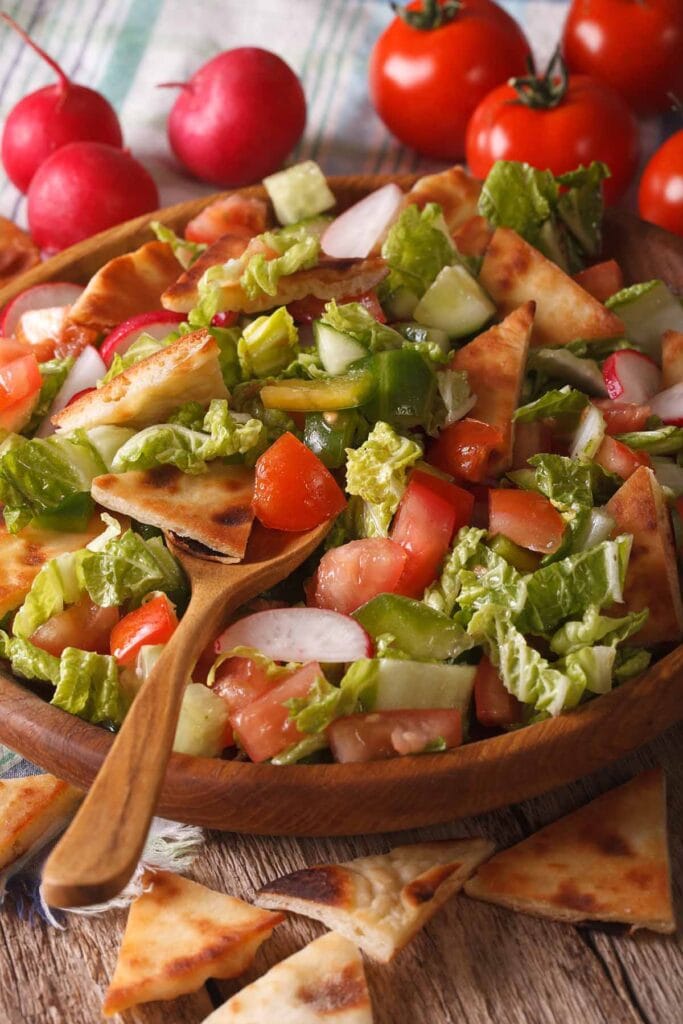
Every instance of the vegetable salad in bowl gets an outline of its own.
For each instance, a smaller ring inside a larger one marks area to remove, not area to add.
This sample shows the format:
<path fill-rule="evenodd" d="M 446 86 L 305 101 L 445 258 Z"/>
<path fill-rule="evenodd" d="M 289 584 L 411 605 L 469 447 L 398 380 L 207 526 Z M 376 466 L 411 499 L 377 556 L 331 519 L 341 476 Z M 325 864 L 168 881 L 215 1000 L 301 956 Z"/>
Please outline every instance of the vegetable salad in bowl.
<path fill-rule="evenodd" d="M 63 281 L 31 287 L 12 300 L 4 311 L 0 344 L 0 500 L 3 504 L 0 656 L 16 675 L 64 711 L 115 731 L 181 618 L 190 592 L 176 549 L 228 563 L 243 559 L 253 528 L 299 532 L 329 523 L 326 540 L 298 571 L 244 608 L 199 659 L 185 693 L 174 746 L 178 752 L 289 764 L 301 761 L 362 761 L 439 751 L 566 712 L 641 673 L 682 636 L 683 616 L 677 561 L 683 479 L 683 306 L 663 280 L 625 285 L 616 261 L 600 262 L 603 166 L 596 164 L 556 178 L 522 164 L 498 162 L 482 186 L 459 167 L 420 179 L 408 192 L 388 183 L 334 217 L 335 199 L 318 167 L 308 161 L 265 179 L 269 203 L 246 192 L 215 200 L 186 226 L 183 237 L 157 221 L 154 240 L 105 264 L 84 288 Z"/>

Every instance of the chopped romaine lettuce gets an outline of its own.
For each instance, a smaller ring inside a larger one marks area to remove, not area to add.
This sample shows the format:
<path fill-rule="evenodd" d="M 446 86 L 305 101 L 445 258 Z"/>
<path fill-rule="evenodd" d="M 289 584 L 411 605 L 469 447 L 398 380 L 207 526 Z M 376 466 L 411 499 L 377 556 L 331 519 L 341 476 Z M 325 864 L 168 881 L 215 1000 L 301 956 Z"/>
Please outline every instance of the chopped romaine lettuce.
<path fill-rule="evenodd" d="M 451 615 L 456 607 L 457 601 L 461 586 L 460 574 L 483 545 L 482 543 L 486 530 L 465 526 L 460 529 L 453 546 L 445 561 L 440 578 L 427 588 L 424 595 L 424 602 L 430 607 L 447 615 Z"/>
<path fill-rule="evenodd" d="M 262 378 L 281 373 L 296 356 L 298 351 L 298 333 L 293 320 L 286 307 L 282 306 L 268 316 L 261 316 L 244 327 L 237 349 L 240 364 L 244 378 L 255 377 Z"/>
<path fill-rule="evenodd" d="M 539 419 L 561 415 L 571 415 L 578 416 L 588 403 L 588 396 L 567 385 L 560 389 L 547 391 L 536 400 L 518 408 L 513 416 L 516 422 L 528 423 Z"/>
<path fill-rule="evenodd" d="M 617 650 L 614 672 L 614 679 L 618 682 L 624 682 L 640 674 L 646 670 L 650 664 L 652 655 L 646 650 L 642 648 L 623 648 Z"/>
<path fill-rule="evenodd" d="M 621 318 L 626 328 L 626 335 L 656 361 L 661 362 L 661 335 L 667 330 L 683 331 L 683 309 L 677 297 L 662 280 L 654 280 L 647 282 L 642 282 L 626 287 L 610 297 L 605 305 Z"/>
<path fill-rule="evenodd" d="M 451 425 L 458 420 L 466 416 L 476 403 L 477 397 L 471 393 L 467 373 L 463 371 L 444 369 L 436 372 L 439 406 L 435 412 L 434 422 L 428 425 L 428 433 L 432 434 L 435 430 L 439 430 Z"/>
<path fill-rule="evenodd" d="M 115 353 L 106 374 L 98 382 L 98 388 L 116 377 L 126 370 L 162 350 L 178 338 L 178 330 L 169 332 L 167 337 L 160 340 L 147 333 L 143 333 L 130 346 L 124 354 Z"/>
<path fill-rule="evenodd" d="M 327 303 L 321 321 L 337 331 L 350 336 L 369 351 L 381 351 L 402 347 L 405 339 L 395 329 L 379 322 L 372 315 L 361 303 L 353 302 L 339 305 L 333 299 Z"/>
<path fill-rule="evenodd" d="M 205 407 L 199 401 L 189 401 L 178 407 L 168 418 L 168 423 L 185 427 L 191 430 L 201 431 L 203 427 L 205 414 Z"/>
<path fill-rule="evenodd" d="M 155 220 L 150 223 L 150 227 L 158 240 L 169 245 L 183 269 L 187 270 L 207 248 L 206 243 L 195 243 L 180 237 L 169 227 Z"/>
<path fill-rule="evenodd" d="M 441 209 L 437 204 L 429 203 L 421 210 L 414 204 L 408 205 L 391 228 L 382 247 L 382 254 L 390 268 L 390 273 L 381 286 L 381 294 L 390 296 L 402 289 L 419 298 L 424 294 L 443 268 L 456 262 L 459 258 L 443 220 Z"/>
<path fill-rule="evenodd" d="M 302 222 L 259 236 L 265 245 L 279 254 L 274 258 L 269 259 L 261 252 L 252 255 L 240 275 L 240 284 L 251 301 L 264 295 L 276 296 L 280 279 L 301 270 L 313 267 L 317 262 L 320 251 L 320 241 L 318 235 L 307 222 Z"/>
<path fill-rule="evenodd" d="M 616 439 L 631 448 L 647 452 L 653 455 L 673 455 L 683 450 L 683 428 L 670 425 L 653 428 L 655 429 L 630 432 L 617 435 Z"/>
<path fill-rule="evenodd" d="M 30 420 L 23 433 L 30 435 L 35 431 L 48 413 L 74 362 L 73 356 L 63 358 L 56 358 L 38 365 L 42 380 L 42 383 L 37 405 L 34 409 Z"/>
<path fill-rule="evenodd" d="M 581 620 L 567 622 L 554 633 L 550 642 L 551 649 L 558 655 L 566 655 L 586 646 L 598 643 L 604 646 L 615 646 L 638 631 L 647 620 L 649 613 L 647 609 L 637 612 L 632 612 L 621 618 L 617 618 L 600 615 L 599 608 L 594 604 L 587 608 Z"/>
<path fill-rule="evenodd" d="M 365 520 L 366 536 L 387 536 L 390 523 L 405 489 L 407 471 L 422 455 L 422 448 L 418 443 L 396 433 L 388 423 L 378 421 L 365 442 L 357 449 L 347 448 L 346 490 L 351 495 L 357 495 L 364 500 L 366 513 Z"/>
<path fill-rule="evenodd" d="M 59 661 L 59 674 L 51 703 L 63 710 L 93 723 L 106 723 L 120 727 L 127 709 L 120 685 L 116 660 L 111 656 L 69 647 L 63 651 Z"/>
<path fill-rule="evenodd" d="M 38 680 L 51 683 L 55 686 L 59 676 L 59 658 L 35 646 L 25 639 L 17 637 L 11 637 L 4 631 L 0 630 L 0 658 L 9 661 L 13 673 L 22 678 Z"/>

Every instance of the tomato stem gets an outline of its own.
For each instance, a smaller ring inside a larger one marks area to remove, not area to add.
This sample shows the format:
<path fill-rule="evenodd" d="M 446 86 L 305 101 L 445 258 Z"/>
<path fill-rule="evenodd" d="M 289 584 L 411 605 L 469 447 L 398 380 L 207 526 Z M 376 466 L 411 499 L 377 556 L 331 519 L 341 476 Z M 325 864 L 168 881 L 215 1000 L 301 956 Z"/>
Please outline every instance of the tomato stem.
<path fill-rule="evenodd" d="M 28 34 L 11 16 L 4 12 L 0 12 L 0 17 L 18 33 L 21 37 L 55 72 L 59 79 L 59 86 L 62 91 L 66 92 L 71 84 L 70 80 L 57 62 L 46 53 Z"/>
<path fill-rule="evenodd" d="M 390 5 L 395 14 L 411 27 L 423 31 L 428 31 L 442 27 L 452 22 L 462 7 L 461 0 L 422 0 L 421 8 L 411 9 L 391 0 Z"/>
<path fill-rule="evenodd" d="M 551 58 L 543 74 L 538 74 L 535 70 L 532 57 L 527 58 L 528 75 L 510 79 L 510 85 L 516 90 L 518 101 L 533 109 L 552 109 L 558 106 L 564 98 L 568 89 L 569 79 L 567 68 L 558 46 Z"/>

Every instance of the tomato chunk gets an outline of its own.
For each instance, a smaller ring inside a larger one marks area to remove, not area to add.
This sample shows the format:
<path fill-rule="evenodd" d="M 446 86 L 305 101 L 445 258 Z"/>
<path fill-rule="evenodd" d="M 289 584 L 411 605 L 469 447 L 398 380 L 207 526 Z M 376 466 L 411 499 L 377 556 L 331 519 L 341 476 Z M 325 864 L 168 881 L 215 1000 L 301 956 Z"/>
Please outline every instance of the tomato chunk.
<path fill-rule="evenodd" d="M 546 497 L 535 492 L 507 489 L 492 489 L 489 493 L 489 529 L 492 534 L 500 533 L 522 547 L 546 554 L 552 554 L 561 546 L 565 525 L 561 515 Z"/>
<path fill-rule="evenodd" d="M 286 531 L 301 531 L 311 529 L 340 513 L 346 505 L 346 498 L 331 473 L 311 451 L 291 433 L 285 433 L 257 459 L 253 506 L 256 517 L 268 528 Z"/>
<path fill-rule="evenodd" d="M 328 738 L 335 759 L 340 762 L 363 762 L 385 759 L 401 755 L 423 753 L 429 744 L 443 740 L 447 749 L 462 744 L 462 722 L 461 711 L 454 709 L 422 709 L 416 710 L 381 711 L 353 715 L 337 719 L 328 727 Z"/>
<path fill-rule="evenodd" d="M 21 357 L 31 354 L 31 349 L 26 343 L 10 338 L 0 338 L 0 366 L 3 366 Z"/>
<path fill-rule="evenodd" d="M 574 280 L 591 295 L 599 301 L 604 303 L 608 298 L 624 287 L 623 273 L 619 265 L 615 260 L 611 259 L 593 265 L 574 275 Z"/>
<path fill-rule="evenodd" d="M 651 466 L 651 459 L 646 452 L 636 451 L 607 434 L 603 440 L 594 458 L 595 462 L 608 472 L 614 473 L 626 481 L 640 466 Z"/>
<path fill-rule="evenodd" d="M 110 651 L 120 665 L 130 665 L 134 663 L 141 648 L 146 645 L 164 644 L 168 641 L 175 630 L 178 621 L 173 606 L 165 594 L 158 594 L 146 603 L 124 616 L 112 630 L 110 642 Z"/>
<path fill-rule="evenodd" d="M 317 570 L 307 588 L 307 602 L 309 606 L 329 609 L 349 614 L 368 601 L 382 593 L 398 593 L 399 582 L 408 562 L 408 554 L 401 545 L 389 538 L 368 538 L 363 540 L 353 541 L 330 550 L 322 557 Z"/>
<path fill-rule="evenodd" d="M 642 430 L 651 415 L 651 411 L 648 406 L 631 403 L 624 403 L 607 399 L 592 399 L 593 403 L 602 413 L 606 426 L 607 433 L 611 435 Z"/>
<path fill-rule="evenodd" d="M 37 359 L 33 353 L 29 353 L 0 366 L 0 409 L 4 409 L 39 391 L 42 385 L 42 378 L 38 366 Z"/>
<path fill-rule="evenodd" d="M 241 745 L 252 761 L 259 762 L 269 759 L 303 738 L 290 714 L 290 709 L 284 705 L 289 700 L 306 697 L 317 678 L 324 675 L 318 662 L 311 662 L 231 715 L 230 722 Z"/>
<path fill-rule="evenodd" d="M 440 435 L 429 447 L 427 453 L 427 461 L 455 477 L 476 483 L 482 482 L 486 478 L 490 455 L 503 444 L 502 434 L 495 428 L 485 423 L 465 417 L 441 431 Z"/>
<path fill-rule="evenodd" d="M 30 638 L 31 643 L 57 657 L 68 647 L 74 647 L 103 654 L 109 653 L 110 632 L 118 625 L 119 611 L 117 607 L 102 608 L 92 602 L 86 594 L 81 600 L 51 617 L 36 630 Z"/>
<path fill-rule="evenodd" d="M 11 403 L 0 410 L 0 428 L 15 433 L 21 432 L 28 424 L 39 400 L 40 391 L 36 391 L 31 394 L 20 399 L 16 402 Z"/>
<path fill-rule="evenodd" d="M 475 497 L 469 492 L 430 473 L 415 469 L 411 474 L 407 487 L 396 514 L 390 536 L 408 552 L 408 561 L 398 585 L 402 594 L 417 598 L 421 597 L 425 589 L 435 578 L 455 532 L 471 521 Z"/>
<path fill-rule="evenodd" d="M 214 693 L 225 701 L 231 714 L 239 710 L 275 686 L 275 681 L 259 663 L 248 657 L 235 656 L 225 660 L 218 668 L 212 688 Z"/>
<path fill-rule="evenodd" d="M 475 677 L 474 688 L 475 714 L 479 723 L 486 727 L 503 727 L 516 724 L 521 722 L 523 706 L 521 702 L 506 690 L 497 669 L 493 666 L 488 657 L 484 656 L 479 663 Z"/>

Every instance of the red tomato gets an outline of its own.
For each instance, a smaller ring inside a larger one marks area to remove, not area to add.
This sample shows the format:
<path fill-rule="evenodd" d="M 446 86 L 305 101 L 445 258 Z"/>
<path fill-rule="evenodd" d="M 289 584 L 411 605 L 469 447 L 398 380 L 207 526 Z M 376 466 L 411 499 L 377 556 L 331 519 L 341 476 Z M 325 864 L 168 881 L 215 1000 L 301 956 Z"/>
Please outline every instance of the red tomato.
<path fill-rule="evenodd" d="M 427 461 L 442 470 L 456 477 L 475 483 L 479 483 L 486 479 L 490 454 L 503 444 L 502 434 L 495 428 L 485 423 L 466 417 L 441 431 L 436 441 L 430 443 L 427 452 Z"/>
<path fill-rule="evenodd" d="M 214 315 L 211 321 L 211 326 L 222 328 L 229 328 L 235 325 L 239 317 L 238 313 L 235 311 L 221 311 Z"/>
<path fill-rule="evenodd" d="M 669 94 L 683 94 L 683 0 L 573 0 L 565 23 L 562 43 L 564 55 L 571 71 L 588 75 L 607 83 L 622 95 L 631 108 L 640 113 L 652 113 L 667 109 Z"/>
<path fill-rule="evenodd" d="M 528 468 L 528 460 L 535 455 L 553 451 L 553 430 L 547 421 L 537 420 L 527 423 L 516 423 L 514 429 L 514 434 L 512 464 L 514 469 Z"/>
<path fill-rule="evenodd" d="M 146 603 L 126 615 L 116 624 L 111 633 L 110 644 L 110 651 L 120 665 L 133 665 L 142 646 L 165 644 L 174 632 L 178 621 L 173 606 L 165 594 L 158 594 Z"/>
<path fill-rule="evenodd" d="M 411 2 L 402 16 L 396 17 L 375 44 L 370 60 L 370 92 L 376 111 L 392 133 L 408 145 L 431 157 L 454 161 L 462 158 L 468 119 L 479 102 L 492 88 L 514 75 L 523 74 L 530 51 L 528 43 L 519 25 L 491 0 L 465 0 L 453 16 L 437 10 L 434 18 L 430 18 L 423 3 Z M 407 21 L 422 22 L 424 27 L 415 27 Z M 444 23 L 433 28 L 438 18 Z"/>
<path fill-rule="evenodd" d="M 257 459 L 253 505 L 256 517 L 268 528 L 287 531 L 301 531 L 313 528 L 340 513 L 346 505 L 346 499 L 331 473 L 311 451 L 291 433 L 285 433 Z"/>
<path fill-rule="evenodd" d="M 319 299 L 312 295 L 310 295 L 302 299 L 289 303 L 287 308 L 296 323 L 309 323 L 321 317 L 329 300 Z M 338 305 L 350 303 L 360 303 L 379 323 L 386 323 L 387 319 L 374 290 L 370 290 L 359 295 L 353 296 L 345 296 L 337 300 Z"/>
<path fill-rule="evenodd" d="M 19 358 L 23 357 L 32 353 L 31 348 L 26 343 L 10 338 L 0 338 L 0 366 L 4 366 L 9 363 Z"/>
<path fill-rule="evenodd" d="M 521 97 L 526 94 L 521 85 L 504 84 L 490 92 L 475 110 L 468 127 L 466 145 L 467 161 L 474 176 L 484 179 L 497 159 L 524 161 L 541 169 L 550 169 L 556 176 L 595 160 L 604 161 L 613 175 L 603 184 L 606 202 L 614 203 L 626 189 L 636 169 L 638 157 L 638 131 L 635 119 L 622 98 L 609 86 L 582 75 L 570 76 L 565 93 L 552 65 L 540 81 L 545 83 L 538 93 L 555 92 L 556 98 L 536 107 L 529 106 Z"/>
<path fill-rule="evenodd" d="M 611 435 L 642 430 L 651 415 L 651 411 L 648 406 L 631 403 L 623 403 L 609 399 L 592 399 L 593 404 L 601 411 L 605 421 L 607 433 Z"/>
<path fill-rule="evenodd" d="M 329 550 L 323 555 L 316 572 L 307 589 L 307 602 L 309 606 L 330 609 L 349 614 L 380 593 L 398 593 L 398 584 L 408 560 L 407 552 L 394 540 L 382 538 L 370 538 L 350 542 Z"/>
<path fill-rule="evenodd" d="M 0 410 L 0 429 L 15 433 L 21 432 L 28 424 L 39 399 L 40 392 L 36 391 L 30 395 L 26 396 L 18 401 L 6 406 L 4 409 Z"/>
<path fill-rule="evenodd" d="M 273 757 L 286 748 L 303 738 L 290 715 L 290 710 L 284 703 L 292 699 L 306 697 L 317 678 L 323 675 L 320 665 L 315 661 L 307 664 L 286 679 L 231 715 L 230 722 L 241 745 L 253 762 L 260 762 Z"/>
<path fill-rule="evenodd" d="M 683 236 L 683 129 L 674 134 L 656 151 L 647 164 L 640 181 L 638 197 L 639 212 L 642 218 L 670 231 Z M 683 58 L 679 58 L 679 65 L 683 70 Z"/>
<path fill-rule="evenodd" d="M 6 409 L 21 400 L 40 391 L 42 380 L 35 355 L 29 353 L 0 366 L 0 409 Z"/>
<path fill-rule="evenodd" d="M 527 549 L 545 554 L 553 554 L 560 546 L 564 533 L 565 525 L 561 515 L 547 498 L 537 492 L 507 489 L 492 489 L 489 493 L 489 529 L 491 533 L 504 535 L 517 544 Z"/>
<path fill-rule="evenodd" d="M 36 630 L 30 638 L 31 643 L 58 658 L 66 647 L 74 647 L 103 654 L 109 653 L 109 640 L 112 629 L 116 628 L 119 618 L 119 609 L 114 607 L 102 608 L 94 604 L 87 595 L 77 603 L 52 616 Z"/>
<path fill-rule="evenodd" d="M 335 720 L 328 729 L 328 738 L 335 759 L 340 762 L 364 762 L 389 758 L 399 755 L 422 753 L 430 743 L 443 740 L 448 749 L 462 744 L 462 718 L 459 709 L 428 709 L 421 710 L 380 711 L 364 714 L 357 714 Z"/>
<path fill-rule="evenodd" d="M 474 685 L 474 696 L 476 717 L 480 724 L 486 727 L 499 728 L 520 723 L 522 719 L 523 704 L 505 689 L 503 682 L 497 670 L 486 656 L 483 656 L 477 668 Z"/>
<path fill-rule="evenodd" d="M 621 289 L 624 285 L 623 273 L 618 263 L 612 259 L 595 264 L 574 275 L 574 280 L 590 294 L 599 301 L 604 303 L 609 297 Z"/>
<path fill-rule="evenodd" d="M 606 434 L 594 458 L 595 462 L 607 471 L 613 473 L 626 480 L 641 466 L 651 466 L 651 460 L 647 452 L 635 451 L 623 443 Z"/>
<path fill-rule="evenodd" d="M 227 659 L 218 668 L 212 688 L 213 692 L 225 701 L 231 714 L 241 709 L 267 691 L 273 688 L 275 681 L 269 676 L 264 668 L 255 661 L 249 658 L 236 656 Z"/>
<path fill-rule="evenodd" d="M 213 201 L 188 223 L 184 233 L 186 239 L 191 242 L 212 244 L 224 235 L 229 234 L 241 237 L 246 240 L 265 231 L 267 224 L 267 206 L 263 200 L 234 194 Z"/>
<path fill-rule="evenodd" d="M 402 594 L 410 597 L 421 598 L 425 589 L 435 578 L 455 532 L 470 522 L 474 505 L 474 496 L 467 491 L 432 474 L 416 469 L 411 474 L 407 487 L 396 514 L 391 532 L 391 538 L 405 549 L 409 556 L 407 564 L 398 585 Z"/>

